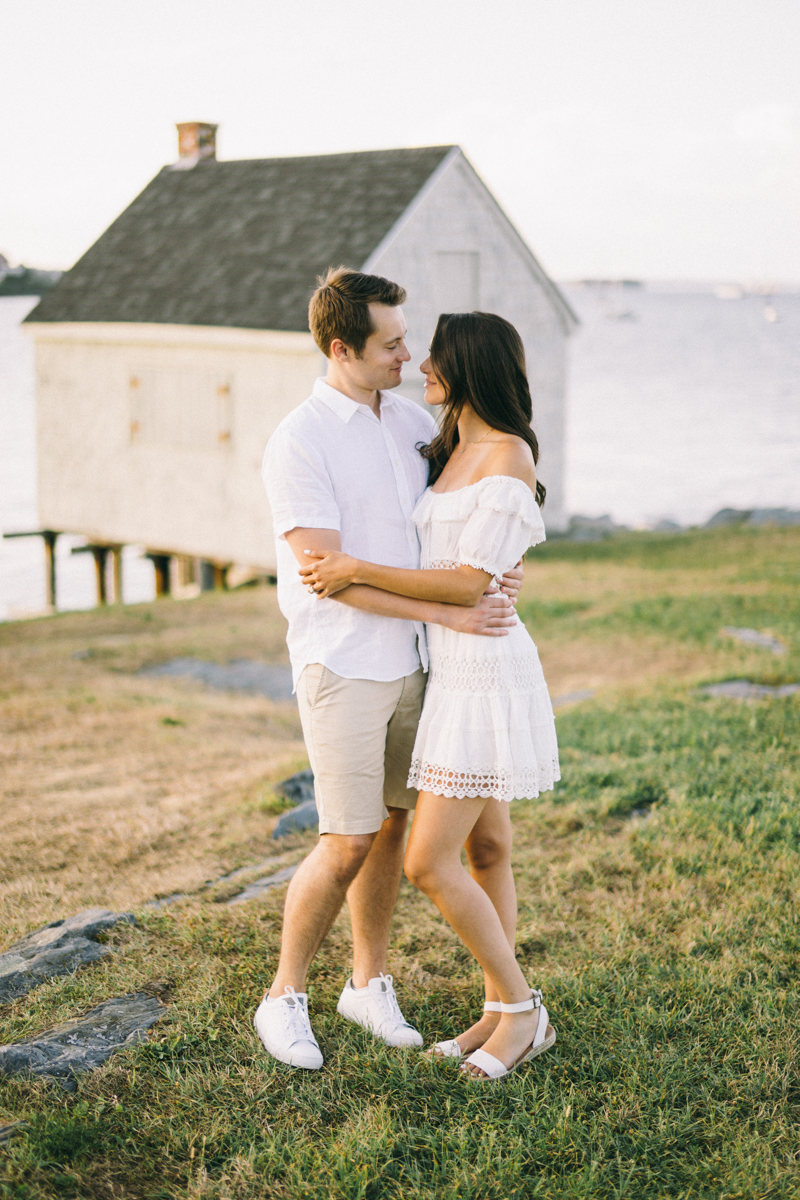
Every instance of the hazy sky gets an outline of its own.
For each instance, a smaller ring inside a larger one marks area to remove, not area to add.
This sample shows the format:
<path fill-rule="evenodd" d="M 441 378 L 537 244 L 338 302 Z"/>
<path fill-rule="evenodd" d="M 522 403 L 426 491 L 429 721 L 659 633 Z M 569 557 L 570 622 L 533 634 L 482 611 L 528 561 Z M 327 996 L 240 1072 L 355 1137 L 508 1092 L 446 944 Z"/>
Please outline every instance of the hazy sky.
<path fill-rule="evenodd" d="M 161 167 L 177 158 L 175 121 L 218 121 L 220 158 L 262 157 L 449 142 L 459 142 L 554 277 L 640 277 L 800 281 L 800 5 L 797 0 L 406 0 L 398 4 L 350 0 L 0 0 L 0 252 L 31 265 L 68 267 Z"/>

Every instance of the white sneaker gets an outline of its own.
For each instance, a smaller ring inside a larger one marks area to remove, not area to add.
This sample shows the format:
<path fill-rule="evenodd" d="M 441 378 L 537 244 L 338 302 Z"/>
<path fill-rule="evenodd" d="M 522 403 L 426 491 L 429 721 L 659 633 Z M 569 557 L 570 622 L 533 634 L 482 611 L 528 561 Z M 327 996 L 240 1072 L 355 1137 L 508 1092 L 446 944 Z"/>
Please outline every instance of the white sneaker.
<path fill-rule="evenodd" d="M 298 993 L 287 984 L 283 996 L 274 998 L 264 997 L 255 1014 L 254 1026 L 266 1050 L 278 1060 L 291 1066 L 312 1070 L 322 1068 L 323 1057 L 311 1028 L 307 1008 L 307 993 Z"/>
<path fill-rule="evenodd" d="M 366 988 L 354 989 L 351 977 L 344 988 L 337 1005 L 337 1011 L 341 1016 L 366 1028 L 391 1047 L 414 1047 L 423 1045 L 423 1037 L 405 1019 L 398 1004 L 393 985 L 393 976 L 381 973 L 378 977 L 370 979 Z"/>

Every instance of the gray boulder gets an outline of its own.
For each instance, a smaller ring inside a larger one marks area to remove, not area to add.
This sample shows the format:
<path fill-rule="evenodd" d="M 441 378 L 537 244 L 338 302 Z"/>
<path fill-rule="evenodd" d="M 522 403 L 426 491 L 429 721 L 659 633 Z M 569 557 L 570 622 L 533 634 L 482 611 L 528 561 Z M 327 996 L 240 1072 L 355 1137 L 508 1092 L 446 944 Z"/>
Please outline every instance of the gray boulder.
<path fill-rule="evenodd" d="M 232 660 L 226 665 L 189 657 L 173 659 L 158 665 L 141 669 L 141 675 L 193 679 L 215 689 L 242 692 L 265 696 L 276 701 L 291 700 L 293 695 L 292 668 L 255 660 L 243 659 Z"/>
<path fill-rule="evenodd" d="M 315 799 L 313 772 L 310 768 L 296 773 L 276 786 L 275 792 L 286 797 L 294 805 L 299 805 Z"/>
<path fill-rule="evenodd" d="M 743 700 L 766 698 L 784 698 L 800 692 L 800 684 L 796 683 L 775 686 L 755 684 L 747 680 L 733 680 L 704 686 L 698 689 L 700 693 L 712 696 Z"/>
<path fill-rule="evenodd" d="M 577 514 L 570 517 L 567 538 L 572 541 L 583 542 L 590 542 L 599 541 L 616 533 L 627 531 L 630 527 L 618 524 L 607 514 L 597 517 L 591 517 Z"/>
<path fill-rule="evenodd" d="M 49 978 L 73 972 L 80 966 L 94 961 L 112 952 L 94 939 L 100 934 L 121 922 L 135 924 L 135 918 L 129 913 L 122 914 L 99 908 L 91 908 L 66 919 L 53 922 L 33 932 L 14 944 L 0 956 L 0 1003 L 7 1004 L 16 998 L 24 995 Z"/>
<path fill-rule="evenodd" d="M 147 1030 L 164 1016 L 165 1008 L 157 998 L 142 992 L 107 1000 L 81 1017 L 69 1021 L 32 1039 L 0 1047 L 0 1075 L 20 1074 L 52 1078 L 68 1091 L 76 1091 L 75 1075 L 98 1067 L 117 1051 L 144 1041 Z"/>
<path fill-rule="evenodd" d="M 778 508 L 774 509 L 753 509 L 748 523 L 755 526 L 770 525 L 800 525 L 800 511 L 786 508 Z"/>
<path fill-rule="evenodd" d="M 290 833 L 302 831 L 318 825 L 319 821 L 317 808 L 315 800 L 311 799 L 302 804 L 283 813 L 280 818 L 272 835 L 273 839 L 278 839 Z"/>
<path fill-rule="evenodd" d="M 725 508 L 713 515 L 705 524 L 704 528 L 712 528 L 730 525 L 742 525 L 746 524 L 752 526 L 775 525 L 795 525 L 800 524 L 800 511 L 786 508 L 767 508 L 744 510 Z"/>
<path fill-rule="evenodd" d="M 716 513 L 707 521 L 703 527 L 708 529 L 734 525 L 738 525 L 746 523 L 752 515 L 752 510 L 740 510 L 732 508 L 723 508 Z"/>

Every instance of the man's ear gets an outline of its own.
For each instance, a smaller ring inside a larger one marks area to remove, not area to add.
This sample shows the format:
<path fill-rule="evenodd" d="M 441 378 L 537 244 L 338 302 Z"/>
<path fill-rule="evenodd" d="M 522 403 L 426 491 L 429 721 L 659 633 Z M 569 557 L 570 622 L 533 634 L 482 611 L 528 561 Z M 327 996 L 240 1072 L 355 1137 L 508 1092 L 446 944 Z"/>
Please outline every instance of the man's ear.
<path fill-rule="evenodd" d="M 330 348 L 330 357 L 338 361 L 348 361 L 350 357 L 350 350 L 341 339 L 336 338 L 331 341 Z"/>

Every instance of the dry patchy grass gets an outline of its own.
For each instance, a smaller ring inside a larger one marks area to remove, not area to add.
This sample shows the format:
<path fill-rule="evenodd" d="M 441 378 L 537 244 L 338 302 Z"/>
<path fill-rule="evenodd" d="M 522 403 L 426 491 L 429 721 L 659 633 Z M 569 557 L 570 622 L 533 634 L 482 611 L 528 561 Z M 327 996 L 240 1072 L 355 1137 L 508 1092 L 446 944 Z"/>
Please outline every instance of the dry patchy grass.
<path fill-rule="evenodd" d="M 595 547 L 551 546 L 534 562 L 522 601 L 554 693 L 597 687 L 597 699 L 558 716 L 564 781 L 554 794 L 514 805 L 520 960 L 532 981 L 542 985 L 560 1038 L 553 1052 L 497 1089 L 465 1084 L 449 1066 L 385 1049 L 334 1014 L 351 950 L 347 914 L 341 914 L 312 969 L 309 991 L 326 1067 L 317 1074 L 294 1074 L 265 1057 L 252 1033 L 251 1011 L 278 954 L 283 888 L 240 908 L 219 905 L 210 889 L 111 934 L 116 953 L 75 976 L 55 979 L 1 1014 L 4 1041 L 24 1037 L 113 995 L 169 979 L 172 1002 L 148 1043 L 118 1056 L 67 1097 L 41 1084 L 8 1080 L 0 1091 L 0 1119 L 25 1119 L 30 1127 L 0 1159 L 0 1194 L 22 1200 L 68 1197 L 137 1200 L 407 1200 L 613 1200 L 789 1200 L 799 1193 L 797 1021 L 800 997 L 800 703 L 797 698 L 746 705 L 695 696 L 695 683 L 739 674 L 762 680 L 800 678 L 800 531 L 733 531 L 660 539 L 635 535 Z M 13 794 L 4 806 L 5 920 L 15 931 L 89 902 L 132 905 L 267 854 L 273 818 L 264 809 L 271 781 L 303 762 L 294 708 L 134 675 L 139 666 L 183 654 L 285 661 L 274 593 L 266 589 L 119 612 L 85 614 L 0 629 L 3 670 L 4 773 Z M 462 1027 L 480 1005 L 480 972 L 426 899 L 404 884 L 397 910 L 390 962 L 405 1010 L 430 1041 Z M 719 637 L 724 623 L 773 629 L 791 649 L 782 660 Z M 291 859 L 315 840 L 307 833 L 286 850 Z"/>
<path fill-rule="evenodd" d="M 268 853 L 275 819 L 268 811 L 273 784 L 306 763 L 296 704 L 215 691 L 178 680 L 137 675 L 138 668 L 185 654 L 220 660 L 249 656 L 285 663 L 284 627 L 272 589 L 262 588 L 185 603 L 165 601 L 126 610 L 98 611 L 0 627 L 2 809 L 0 815 L 0 913 L 8 931 L 20 930 L 92 904 L 128 909 L 158 895 L 197 888 L 206 880 Z"/>

